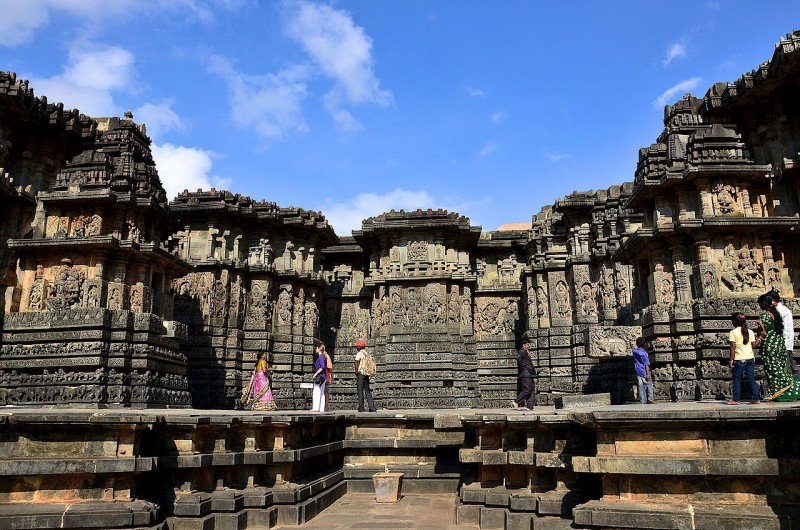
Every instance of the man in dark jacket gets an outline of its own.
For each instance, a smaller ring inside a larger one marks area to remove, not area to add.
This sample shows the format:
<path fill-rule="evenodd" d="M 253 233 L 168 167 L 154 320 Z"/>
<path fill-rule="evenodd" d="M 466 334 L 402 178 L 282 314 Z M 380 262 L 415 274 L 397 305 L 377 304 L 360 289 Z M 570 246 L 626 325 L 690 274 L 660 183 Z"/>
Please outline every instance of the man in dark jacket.
<path fill-rule="evenodd" d="M 518 370 L 518 384 L 519 392 L 516 398 L 512 403 L 514 409 L 519 410 L 521 405 L 533 410 L 535 403 L 535 385 L 534 378 L 536 374 L 533 366 L 530 347 L 530 341 L 527 339 L 523 339 L 522 346 L 516 357 Z"/>

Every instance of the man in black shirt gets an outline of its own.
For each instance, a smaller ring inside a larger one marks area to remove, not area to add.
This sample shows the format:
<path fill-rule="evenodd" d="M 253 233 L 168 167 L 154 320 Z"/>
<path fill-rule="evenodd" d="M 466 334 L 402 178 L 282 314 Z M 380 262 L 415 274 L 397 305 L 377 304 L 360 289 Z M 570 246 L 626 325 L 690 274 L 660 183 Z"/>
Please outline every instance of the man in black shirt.
<path fill-rule="evenodd" d="M 521 405 L 533 410 L 535 403 L 535 387 L 534 378 L 536 374 L 533 365 L 531 356 L 530 343 L 529 339 L 523 339 L 522 346 L 516 357 L 518 370 L 518 384 L 519 392 L 516 398 L 512 403 L 514 409 L 519 410 Z"/>

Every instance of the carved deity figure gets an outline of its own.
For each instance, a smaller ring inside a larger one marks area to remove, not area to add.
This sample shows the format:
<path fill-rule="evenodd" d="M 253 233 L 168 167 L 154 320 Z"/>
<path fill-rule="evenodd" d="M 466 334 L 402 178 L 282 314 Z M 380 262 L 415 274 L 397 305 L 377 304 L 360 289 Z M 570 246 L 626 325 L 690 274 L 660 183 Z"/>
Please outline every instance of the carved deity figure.
<path fill-rule="evenodd" d="M 613 272 L 609 269 L 604 269 L 601 279 L 601 290 L 604 308 L 608 310 L 616 308 L 617 304 L 617 298 L 614 291 L 614 285 L 615 285 Z"/>
<path fill-rule="evenodd" d="M 140 227 L 132 220 L 128 220 L 126 223 L 126 229 L 127 233 L 124 239 L 136 242 L 142 242 L 142 236 Z"/>
<path fill-rule="evenodd" d="M 504 308 L 501 308 L 496 319 L 497 323 L 495 330 L 498 333 L 513 333 L 516 329 L 518 322 L 518 308 L 517 303 L 513 300 L 508 300 Z"/>
<path fill-rule="evenodd" d="M 277 325 L 290 325 L 292 317 L 291 304 L 291 296 L 286 288 L 282 288 L 277 300 Z"/>
<path fill-rule="evenodd" d="M 311 300 L 307 300 L 305 303 L 304 314 L 304 325 L 306 334 L 313 335 L 318 325 L 319 311 L 315 302 Z"/>
<path fill-rule="evenodd" d="M 555 306 L 556 314 L 561 318 L 570 318 L 569 291 L 566 284 L 562 279 L 556 284 L 555 293 Z"/>
<path fill-rule="evenodd" d="M 143 284 L 138 284 L 131 287 L 130 292 L 130 307 L 132 311 L 137 312 L 142 312 L 143 308 L 144 297 L 143 292 Z"/>
<path fill-rule="evenodd" d="M 448 321 L 451 323 L 458 323 L 459 319 L 459 315 L 460 301 L 459 299 L 458 288 L 454 285 L 449 295 L 448 308 Z"/>
<path fill-rule="evenodd" d="M 392 319 L 391 321 L 393 325 L 401 325 L 403 317 L 402 313 L 403 311 L 403 306 L 402 299 L 400 295 L 397 291 L 391 292 L 391 307 Z"/>
<path fill-rule="evenodd" d="M 120 288 L 114 286 L 109 294 L 108 305 L 108 309 L 122 309 L 122 304 Z"/>
<path fill-rule="evenodd" d="M 102 219 L 99 215 L 95 214 L 88 218 L 86 226 L 85 236 L 92 236 L 99 235 L 101 232 Z"/>
<path fill-rule="evenodd" d="M 62 218 L 58 220 L 57 230 L 53 238 L 58 239 L 64 239 L 67 237 L 67 233 L 69 220 L 66 218 Z"/>
<path fill-rule="evenodd" d="M 594 287 L 590 283 L 585 283 L 580 287 L 579 296 L 579 310 L 581 315 L 591 317 L 597 315 L 597 303 L 596 303 Z"/>
<path fill-rule="evenodd" d="M 304 290 L 300 288 L 294 298 L 293 312 L 292 321 L 292 325 L 299 327 L 303 324 L 304 320 L 305 296 Z"/>
<path fill-rule="evenodd" d="M 379 331 L 383 325 L 384 309 L 384 298 L 379 296 L 373 300 L 372 311 L 372 331 L 375 332 Z"/>
<path fill-rule="evenodd" d="M 720 262 L 722 271 L 721 278 L 723 283 L 732 291 L 737 292 L 741 292 L 745 290 L 754 290 L 763 289 L 765 285 L 764 279 L 756 259 L 755 251 L 751 251 L 748 244 L 743 244 L 742 248 L 737 252 L 730 242 L 725 249 L 723 257 Z"/>
<path fill-rule="evenodd" d="M 657 297 L 657 303 L 661 305 L 668 305 L 673 303 L 675 299 L 673 283 L 670 278 L 662 278 L 660 283 L 659 283 L 656 295 Z"/>
<path fill-rule="evenodd" d="M 704 297 L 711 297 L 715 295 L 716 291 L 716 276 L 712 270 L 705 270 L 702 275 L 702 284 Z"/>
<path fill-rule="evenodd" d="M 726 215 L 734 213 L 738 211 L 737 196 L 737 190 L 729 184 L 718 183 L 712 188 L 712 192 L 715 193 L 720 214 Z"/>
<path fill-rule="evenodd" d="M 472 330 L 472 309 L 469 297 L 465 296 L 462 300 L 460 314 L 460 318 L 461 326 L 463 330 Z"/>
<path fill-rule="evenodd" d="M 87 308 L 96 308 L 100 307 L 100 288 L 96 285 L 92 285 L 87 289 L 86 296 L 86 304 L 85 304 Z"/>
<path fill-rule="evenodd" d="M 85 237 L 86 233 L 87 218 L 84 215 L 80 215 L 75 221 L 73 225 L 73 237 L 77 238 L 81 238 Z"/>
<path fill-rule="evenodd" d="M 79 304 L 83 285 L 85 278 L 85 273 L 72 265 L 70 260 L 64 259 L 61 266 L 56 273 L 56 278 L 53 283 L 48 286 L 49 290 L 47 295 L 46 302 L 48 309 L 52 310 L 69 309 L 74 307 Z"/>
<path fill-rule="evenodd" d="M 211 301 L 212 314 L 218 318 L 224 318 L 227 313 L 227 297 L 225 281 L 218 280 L 214 283 Z"/>
<path fill-rule="evenodd" d="M 543 318 L 547 315 L 548 311 L 548 299 L 547 294 L 545 290 L 542 286 L 537 286 L 536 291 L 537 311 L 537 315 L 539 318 Z"/>
<path fill-rule="evenodd" d="M 408 258 L 409 260 L 418 261 L 426 260 L 428 256 L 428 243 L 424 241 L 416 241 L 418 242 L 413 242 L 408 245 L 407 250 Z"/>
<path fill-rule="evenodd" d="M 41 279 L 36 279 L 33 284 L 29 296 L 28 305 L 28 309 L 32 311 L 38 311 L 42 309 L 42 291 L 43 283 Z"/>
<path fill-rule="evenodd" d="M 782 291 L 781 271 L 778 267 L 772 266 L 767 269 L 766 273 L 767 281 L 769 288 L 778 292 Z"/>

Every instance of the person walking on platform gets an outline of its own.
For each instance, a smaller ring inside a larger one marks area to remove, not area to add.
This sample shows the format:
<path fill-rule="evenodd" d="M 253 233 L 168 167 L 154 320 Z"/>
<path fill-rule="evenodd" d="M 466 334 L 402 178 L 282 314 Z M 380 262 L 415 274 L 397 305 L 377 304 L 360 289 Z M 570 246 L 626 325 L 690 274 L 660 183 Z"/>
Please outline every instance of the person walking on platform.
<path fill-rule="evenodd" d="M 753 348 L 761 343 L 761 338 L 757 340 L 754 332 L 748 328 L 745 314 L 737 312 L 732 315 L 732 323 L 735 327 L 729 332 L 730 356 L 730 366 L 732 370 L 732 399 L 725 402 L 729 405 L 739 405 L 741 396 L 741 384 L 742 374 L 746 375 L 750 392 L 750 404 L 760 404 L 760 392 L 755 379 L 755 360 Z M 782 347 L 782 335 L 780 341 Z"/>
<path fill-rule="evenodd" d="M 648 353 L 646 349 L 647 345 L 647 341 L 642 337 L 638 337 L 636 340 L 632 349 L 632 353 L 634 360 L 634 367 L 637 378 L 639 397 L 641 404 L 655 404 L 653 381 Z"/>
<path fill-rule="evenodd" d="M 512 405 L 515 410 L 520 410 L 521 405 L 531 410 L 534 408 L 536 399 L 535 394 L 535 383 L 534 379 L 536 375 L 532 360 L 532 353 L 530 349 L 530 341 L 527 339 L 523 339 L 521 348 L 516 356 L 518 372 L 518 385 L 519 391 Z"/>
<path fill-rule="evenodd" d="M 313 382 L 312 405 L 311 412 L 325 412 L 325 389 L 327 380 L 326 375 L 326 366 L 325 347 L 323 343 L 318 343 L 314 351 L 314 365 Z"/>
<path fill-rule="evenodd" d="M 780 294 L 774 289 L 759 298 L 759 306 L 766 296 L 770 296 L 773 301 L 773 305 L 779 314 L 781 318 L 783 326 L 783 333 L 786 356 L 786 362 L 788 371 L 796 377 L 800 379 L 800 369 L 793 358 L 794 342 L 795 337 L 792 311 L 781 302 Z"/>
<path fill-rule="evenodd" d="M 376 412 L 376 409 L 370 387 L 370 379 L 376 372 L 376 366 L 373 357 L 366 349 L 366 342 L 359 340 L 353 344 L 358 350 L 355 357 L 354 368 L 357 380 L 358 412 L 364 412 L 364 399 L 366 398 L 368 407 L 370 412 Z"/>

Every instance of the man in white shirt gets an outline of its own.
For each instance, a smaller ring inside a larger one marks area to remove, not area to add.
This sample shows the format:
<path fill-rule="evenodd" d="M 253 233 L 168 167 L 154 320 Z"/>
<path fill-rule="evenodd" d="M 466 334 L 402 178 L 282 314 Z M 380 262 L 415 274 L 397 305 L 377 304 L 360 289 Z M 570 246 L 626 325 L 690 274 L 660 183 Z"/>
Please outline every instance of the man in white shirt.
<path fill-rule="evenodd" d="M 786 348 L 788 365 L 789 371 L 800 378 L 800 369 L 795 362 L 793 357 L 794 341 L 795 336 L 792 311 L 779 301 L 782 299 L 777 291 L 773 290 L 768 293 L 777 303 L 775 307 L 782 319 L 783 325 L 783 334 Z"/>

